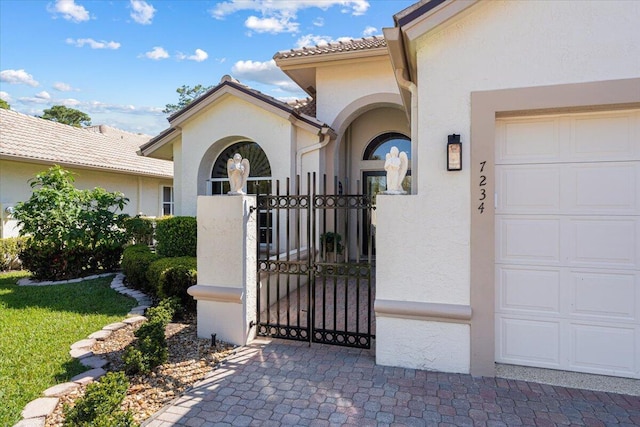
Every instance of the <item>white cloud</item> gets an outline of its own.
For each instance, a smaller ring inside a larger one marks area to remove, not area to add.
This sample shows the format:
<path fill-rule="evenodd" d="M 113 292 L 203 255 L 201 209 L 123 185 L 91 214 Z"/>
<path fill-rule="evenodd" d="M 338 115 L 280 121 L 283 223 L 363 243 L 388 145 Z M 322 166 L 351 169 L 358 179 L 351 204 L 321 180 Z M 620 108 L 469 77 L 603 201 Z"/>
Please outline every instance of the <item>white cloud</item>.
<path fill-rule="evenodd" d="M 300 25 L 296 20 L 298 11 L 310 8 L 318 8 L 322 10 L 326 10 L 334 6 L 340 6 L 343 13 L 350 13 L 354 15 L 362 15 L 367 11 L 370 5 L 367 0 L 266 0 L 230 0 L 216 4 L 210 12 L 214 18 L 220 19 L 239 11 L 251 11 L 260 13 L 262 17 L 250 16 L 245 22 L 245 26 L 251 30 L 261 33 L 268 33 L 275 34 L 284 32 L 297 33 Z M 314 20 L 314 25 L 322 26 L 325 22 L 321 18 Z"/>
<path fill-rule="evenodd" d="M 308 34 L 299 38 L 296 42 L 296 47 L 299 48 L 313 46 L 321 46 L 326 45 L 331 43 L 344 42 L 348 42 L 354 39 L 350 37 L 341 37 L 334 39 L 329 36 Z"/>
<path fill-rule="evenodd" d="M 70 107 L 74 107 L 74 108 L 82 104 L 82 102 L 76 99 L 70 98 L 66 98 L 68 99 L 62 99 L 58 101 L 60 103 L 65 106 Z"/>
<path fill-rule="evenodd" d="M 258 33 L 267 33 L 276 34 L 285 32 L 294 33 L 298 31 L 299 23 L 291 22 L 289 17 L 273 17 L 259 18 L 255 16 L 250 16 L 245 22 L 246 27 Z"/>
<path fill-rule="evenodd" d="M 334 6 L 341 6 L 343 12 L 349 12 L 355 15 L 362 15 L 367 11 L 370 5 L 368 0 L 278 0 L 229 0 L 229 1 L 218 3 L 211 11 L 212 16 L 218 19 L 222 19 L 226 16 L 242 10 L 248 10 L 260 12 L 265 15 L 285 13 L 286 14 L 294 14 L 300 10 L 310 8 L 318 8 L 322 10 L 326 10 Z"/>
<path fill-rule="evenodd" d="M 11 84 L 26 84 L 33 87 L 36 87 L 40 84 L 35 80 L 33 79 L 32 75 L 28 74 L 24 69 L 16 70 L 11 69 L 7 69 L 0 72 L 0 81 L 5 82 Z"/>
<path fill-rule="evenodd" d="M 289 92 L 299 92 L 302 90 L 281 71 L 276 65 L 274 60 L 264 61 L 264 62 L 248 60 L 246 61 L 239 61 L 234 64 L 232 68 L 233 75 L 241 81 L 248 80 L 269 85 L 272 85 Z"/>
<path fill-rule="evenodd" d="M 49 100 L 51 99 L 51 95 L 47 92 L 46 91 L 42 91 L 35 95 L 36 99 L 37 98 L 45 100 Z"/>
<path fill-rule="evenodd" d="M 89 12 L 82 6 L 75 3 L 75 0 L 57 0 L 54 5 L 50 5 L 46 8 L 50 13 L 57 14 L 61 14 L 64 19 L 74 22 L 81 22 L 89 20 L 90 18 Z"/>
<path fill-rule="evenodd" d="M 117 42 L 112 41 L 108 42 L 104 41 L 97 41 L 91 38 L 75 39 L 67 38 L 65 43 L 78 47 L 82 47 L 87 45 L 93 49 L 108 49 L 115 50 L 120 48 L 121 44 Z"/>
<path fill-rule="evenodd" d="M 157 46 L 150 51 L 142 55 L 143 56 L 150 59 L 157 60 L 165 59 L 169 58 L 169 54 L 168 53 L 164 48 Z"/>
<path fill-rule="evenodd" d="M 372 26 L 367 26 L 363 31 L 363 33 L 362 33 L 364 37 L 369 37 L 374 35 L 379 34 L 379 32 L 377 28 Z"/>
<path fill-rule="evenodd" d="M 208 57 L 208 53 L 201 49 L 196 49 L 194 54 L 188 56 L 179 52 L 176 56 L 179 60 L 185 60 L 183 59 L 192 60 L 198 62 L 202 62 L 206 60 Z"/>
<path fill-rule="evenodd" d="M 315 26 L 319 27 L 323 27 L 324 25 L 324 18 L 320 17 L 318 17 L 311 23 Z"/>
<path fill-rule="evenodd" d="M 75 91 L 78 89 L 75 89 L 70 85 L 66 83 L 61 82 L 57 82 L 53 84 L 53 87 L 55 90 L 63 92 Z"/>
<path fill-rule="evenodd" d="M 12 97 L 6 92 L 4 91 L 0 91 L 0 99 L 1 99 L 9 103 L 13 101 Z"/>
<path fill-rule="evenodd" d="M 155 14 L 156 10 L 153 6 L 142 0 L 130 0 L 130 4 L 132 11 L 130 15 L 133 20 L 138 23 L 144 25 L 152 24 L 152 20 Z"/>

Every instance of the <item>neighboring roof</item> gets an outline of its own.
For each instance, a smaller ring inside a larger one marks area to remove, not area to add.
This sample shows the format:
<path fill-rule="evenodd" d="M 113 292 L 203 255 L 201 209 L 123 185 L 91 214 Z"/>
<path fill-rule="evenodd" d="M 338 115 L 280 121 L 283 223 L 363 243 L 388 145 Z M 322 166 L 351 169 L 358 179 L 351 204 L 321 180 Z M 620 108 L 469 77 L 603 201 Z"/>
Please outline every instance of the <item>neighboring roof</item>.
<path fill-rule="evenodd" d="M 384 37 L 376 36 L 357 39 L 353 39 L 346 41 L 342 41 L 325 44 L 282 51 L 276 53 L 272 58 L 275 60 L 323 55 L 334 54 L 338 54 L 357 51 L 363 51 L 375 49 L 386 49 L 386 41 Z"/>
<path fill-rule="evenodd" d="M 131 133 L 104 125 L 78 128 L 0 108 L 0 159 L 32 161 L 116 172 L 165 178 L 173 178 L 173 165 L 170 161 L 147 158 L 136 154 L 139 146 L 149 140 L 151 136 Z"/>
<path fill-rule="evenodd" d="M 318 129 L 329 128 L 329 126 L 315 118 L 315 101 L 309 98 L 288 103 L 282 101 L 242 84 L 237 80 L 228 75 L 222 77 L 220 83 L 182 109 L 171 115 L 168 119 L 171 126 L 152 138 L 140 147 L 140 152 L 144 157 L 156 152 L 179 136 L 181 132 L 178 126 L 182 121 L 186 120 L 226 93 L 234 93 L 238 96 L 242 96 L 251 102 L 263 103 L 268 107 L 289 115 L 298 121 Z"/>

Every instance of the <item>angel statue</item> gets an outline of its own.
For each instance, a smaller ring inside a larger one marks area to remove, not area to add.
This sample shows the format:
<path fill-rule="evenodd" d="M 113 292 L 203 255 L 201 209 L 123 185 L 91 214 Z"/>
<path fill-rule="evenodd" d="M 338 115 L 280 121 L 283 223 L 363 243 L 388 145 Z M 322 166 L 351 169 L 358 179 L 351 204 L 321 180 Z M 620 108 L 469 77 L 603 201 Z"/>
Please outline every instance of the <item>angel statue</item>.
<path fill-rule="evenodd" d="M 384 168 L 387 173 L 386 177 L 387 189 L 383 194 L 406 194 L 407 192 L 403 190 L 402 183 L 406 175 L 408 168 L 408 156 L 404 151 L 400 153 L 396 146 L 392 146 L 389 153 L 387 153 Z"/>
<path fill-rule="evenodd" d="M 242 195 L 246 194 L 244 190 L 250 171 L 250 164 L 248 159 L 243 159 L 239 153 L 237 153 L 227 161 L 227 169 L 230 186 L 230 191 L 226 194 L 233 195 Z"/>

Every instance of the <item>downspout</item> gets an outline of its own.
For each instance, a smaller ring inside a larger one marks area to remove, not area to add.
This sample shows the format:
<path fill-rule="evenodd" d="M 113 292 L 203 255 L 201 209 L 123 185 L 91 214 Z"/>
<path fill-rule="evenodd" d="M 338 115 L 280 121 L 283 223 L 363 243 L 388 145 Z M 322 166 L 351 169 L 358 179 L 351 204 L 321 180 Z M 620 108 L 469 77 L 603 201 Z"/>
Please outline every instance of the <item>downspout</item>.
<path fill-rule="evenodd" d="M 331 137 L 330 128 L 325 126 L 326 127 L 322 127 L 319 133 L 320 138 L 320 142 L 307 147 L 304 147 L 298 150 L 296 154 L 296 167 L 297 175 L 302 176 L 302 156 L 314 151 L 319 150 L 325 147 L 330 141 Z"/>
<path fill-rule="evenodd" d="M 418 151 L 417 147 L 418 127 L 418 111 L 417 88 L 416 84 L 404 77 L 404 68 L 400 68 L 395 70 L 396 79 L 400 87 L 409 91 L 411 95 L 411 111 L 410 116 L 411 138 L 411 164 L 412 176 L 415 177 L 417 173 Z M 418 180 L 412 178 L 411 183 L 411 194 L 417 194 L 418 190 Z"/>

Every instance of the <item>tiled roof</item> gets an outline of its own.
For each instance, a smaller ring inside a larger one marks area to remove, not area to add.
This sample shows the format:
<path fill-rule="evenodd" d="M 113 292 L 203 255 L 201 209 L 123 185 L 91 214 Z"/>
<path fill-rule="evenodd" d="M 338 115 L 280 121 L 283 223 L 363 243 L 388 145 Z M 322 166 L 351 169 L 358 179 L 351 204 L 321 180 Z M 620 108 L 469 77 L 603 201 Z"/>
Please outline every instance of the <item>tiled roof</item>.
<path fill-rule="evenodd" d="M 304 114 L 312 117 L 316 117 L 316 102 L 314 98 L 308 98 L 302 99 L 298 99 L 293 101 L 287 102 L 294 110 L 300 114 Z"/>
<path fill-rule="evenodd" d="M 169 178 L 173 177 L 173 164 L 169 161 L 143 157 L 136 154 L 139 146 L 150 140 L 150 136 L 131 133 L 103 125 L 84 128 L 78 128 L 0 108 L 0 158 L 8 158 L 21 159 L 46 163 L 66 165 L 133 174 Z"/>
<path fill-rule="evenodd" d="M 273 57 L 275 60 L 305 57 L 330 54 L 377 49 L 386 49 L 387 45 L 385 38 L 381 36 L 375 36 L 359 39 L 354 39 L 347 41 L 334 42 L 332 43 L 300 48 L 277 52 Z"/>

